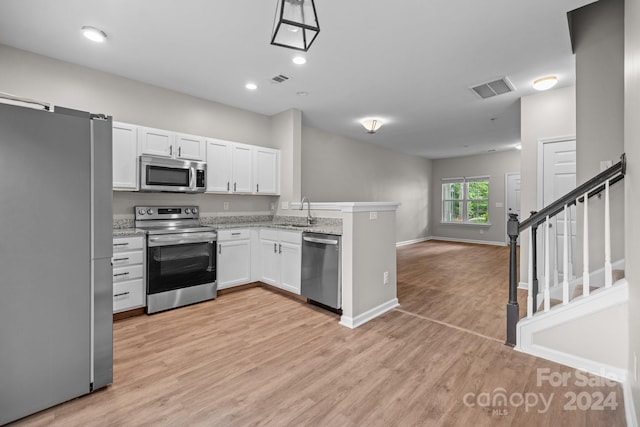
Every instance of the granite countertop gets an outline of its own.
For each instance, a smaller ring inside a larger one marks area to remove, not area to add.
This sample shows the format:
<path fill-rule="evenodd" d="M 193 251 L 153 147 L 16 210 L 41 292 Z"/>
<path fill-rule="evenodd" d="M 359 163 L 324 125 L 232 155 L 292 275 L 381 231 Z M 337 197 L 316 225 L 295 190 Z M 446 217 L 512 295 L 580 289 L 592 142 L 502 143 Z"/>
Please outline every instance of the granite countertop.
<path fill-rule="evenodd" d="M 228 222 L 221 221 L 219 217 L 217 221 L 205 220 L 201 220 L 201 225 L 210 227 L 216 230 L 243 228 L 254 228 L 256 227 L 292 230 L 304 232 L 312 232 L 325 234 L 342 235 L 342 222 L 329 219 L 319 218 L 317 224 L 307 226 L 297 225 L 292 225 L 298 223 L 285 217 L 281 217 L 271 221 L 262 221 L 260 220 L 251 222 L 237 221 L 232 220 Z M 126 222 L 114 223 L 113 234 L 114 237 L 126 237 L 146 234 L 144 230 L 135 228 Z"/>

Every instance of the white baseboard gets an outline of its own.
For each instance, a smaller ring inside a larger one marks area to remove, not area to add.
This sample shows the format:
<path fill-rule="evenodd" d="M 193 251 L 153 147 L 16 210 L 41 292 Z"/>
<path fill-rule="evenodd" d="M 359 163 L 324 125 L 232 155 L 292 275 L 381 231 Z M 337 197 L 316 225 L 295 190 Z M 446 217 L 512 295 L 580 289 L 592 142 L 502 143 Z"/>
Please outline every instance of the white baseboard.
<path fill-rule="evenodd" d="M 500 246 L 506 246 L 505 242 L 488 241 L 480 240 L 466 239 L 446 237 L 434 236 L 430 236 L 427 240 L 434 240 L 454 242 L 471 243 L 476 244 L 480 244 Z"/>
<path fill-rule="evenodd" d="M 339 323 L 343 326 L 353 329 L 358 327 L 371 320 L 399 306 L 398 298 L 393 299 L 388 301 L 365 312 L 352 318 L 344 315 L 342 315 Z"/>
<path fill-rule="evenodd" d="M 421 238 L 398 242 L 396 242 L 396 247 L 399 247 L 413 244 L 422 242 L 427 241 L 431 239 L 430 237 L 425 237 Z"/>
<path fill-rule="evenodd" d="M 638 427 L 638 422 L 632 391 L 631 383 L 629 377 L 621 384 L 623 389 L 625 410 L 625 414 L 627 425 L 629 427 Z"/>

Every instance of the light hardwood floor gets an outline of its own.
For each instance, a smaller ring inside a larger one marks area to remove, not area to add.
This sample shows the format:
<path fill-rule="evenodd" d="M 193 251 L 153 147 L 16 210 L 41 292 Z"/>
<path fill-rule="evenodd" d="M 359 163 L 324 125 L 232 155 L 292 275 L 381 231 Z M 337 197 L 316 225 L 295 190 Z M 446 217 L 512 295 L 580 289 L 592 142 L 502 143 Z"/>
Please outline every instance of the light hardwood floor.
<path fill-rule="evenodd" d="M 15 424 L 23 426 L 379 426 L 624 426 L 623 396 L 619 386 L 577 387 L 574 370 L 517 352 L 503 345 L 493 314 L 473 325 L 471 309 L 489 310 L 493 305 L 468 304 L 463 311 L 452 301 L 476 297 L 468 287 L 491 288 L 498 275 L 493 261 L 482 262 L 487 271 L 471 285 L 456 281 L 459 272 L 467 278 L 474 276 L 462 267 L 454 271 L 443 271 L 431 258 L 441 252 L 462 262 L 469 254 L 469 246 L 429 242 L 399 249 L 399 293 L 402 306 L 352 331 L 337 324 L 337 316 L 263 288 L 251 288 L 221 296 L 216 300 L 150 316 L 131 317 L 114 323 L 114 384 L 106 389 L 42 412 Z M 564 393 L 613 393 L 619 406 L 616 411 L 564 410 L 570 398 Z M 552 387 L 547 382 L 537 385 L 538 368 L 571 375 L 566 386 Z M 437 310 L 430 298 L 441 297 L 447 285 L 460 290 L 460 298 L 453 298 L 449 309 Z M 515 404 L 480 406 L 484 398 L 499 393 L 501 387 Z M 517 406 L 521 395 L 533 402 L 533 395 L 552 401 L 548 409 L 539 401 L 536 407 Z M 488 260 L 502 260 L 501 248 L 482 246 Z M 421 288 L 428 281 L 441 292 Z M 503 296 L 495 305 L 504 314 Z M 448 283 L 434 282 L 437 273 Z"/>

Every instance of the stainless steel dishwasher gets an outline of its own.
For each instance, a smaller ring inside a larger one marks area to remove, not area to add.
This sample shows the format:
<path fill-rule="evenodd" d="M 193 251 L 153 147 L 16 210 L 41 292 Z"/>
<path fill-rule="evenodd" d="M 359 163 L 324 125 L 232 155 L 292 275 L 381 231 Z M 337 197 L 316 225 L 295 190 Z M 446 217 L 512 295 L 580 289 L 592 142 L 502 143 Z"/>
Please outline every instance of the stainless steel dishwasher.
<path fill-rule="evenodd" d="M 310 300 L 335 309 L 341 309 L 341 255 L 340 251 L 341 237 L 337 235 L 304 232 L 302 241 L 302 261 L 301 294 Z"/>

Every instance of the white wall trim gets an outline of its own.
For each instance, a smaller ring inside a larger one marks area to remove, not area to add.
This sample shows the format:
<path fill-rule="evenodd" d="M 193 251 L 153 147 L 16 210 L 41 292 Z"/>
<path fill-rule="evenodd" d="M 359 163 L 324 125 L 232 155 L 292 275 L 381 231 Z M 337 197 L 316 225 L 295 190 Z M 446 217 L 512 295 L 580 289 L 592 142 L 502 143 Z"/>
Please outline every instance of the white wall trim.
<path fill-rule="evenodd" d="M 506 246 L 505 242 L 491 241 L 477 240 L 457 238 L 435 236 L 431 236 L 426 239 L 431 240 L 448 241 L 453 242 L 472 243 L 476 244 L 480 244 L 500 246 Z"/>
<path fill-rule="evenodd" d="M 638 425 L 637 415 L 635 409 L 635 403 L 633 399 L 632 389 L 630 380 L 628 376 L 627 376 L 626 380 L 621 383 L 623 390 L 625 410 L 625 415 L 627 426 L 632 427 L 637 427 Z"/>
<path fill-rule="evenodd" d="M 356 328 L 373 319 L 399 306 L 398 298 L 393 298 L 395 299 L 390 300 L 359 315 L 353 318 L 342 315 L 339 324 L 352 329 Z"/>
<path fill-rule="evenodd" d="M 426 241 L 431 240 L 431 238 L 429 237 L 425 237 L 421 238 L 404 241 L 398 242 L 396 242 L 396 247 L 399 247 L 409 245 Z"/>
<path fill-rule="evenodd" d="M 311 210 L 332 210 L 346 212 L 369 212 L 374 211 L 378 212 L 383 211 L 395 211 L 402 204 L 398 202 L 315 202 L 311 202 L 310 205 Z M 301 209 L 301 202 L 292 202 L 290 205 L 291 209 Z"/>

